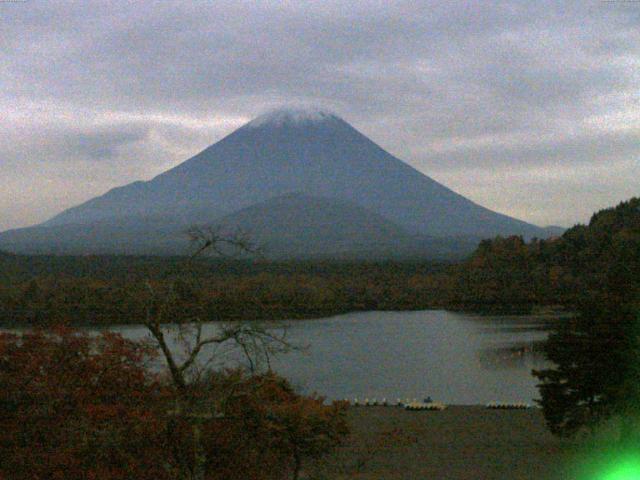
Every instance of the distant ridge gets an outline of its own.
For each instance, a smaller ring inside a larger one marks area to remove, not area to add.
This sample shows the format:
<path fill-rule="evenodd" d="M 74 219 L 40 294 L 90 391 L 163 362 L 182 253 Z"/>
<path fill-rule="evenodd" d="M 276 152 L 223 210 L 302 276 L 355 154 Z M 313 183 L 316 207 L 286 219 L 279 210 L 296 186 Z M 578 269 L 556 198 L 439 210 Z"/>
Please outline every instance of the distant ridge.
<path fill-rule="evenodd" d="M 363 259 L 381 257 L 397 259 L 423 257 L 427 251 L 432 259 L 451 259 L 460 258 L 474 250 L 480 238 L 449 238 L 445 241 L 424 236 L 412 234 L 384 217 L 356 205 L 339 200 L 314 197 L 299 193 L 295 193 L 273 198 L 238 211 L 220 220 L 219 224 L 229 231 L 241 231 L 246 233 L 260 245 L 271 258 L 359 258 Z"/>
<path fill-rule="evenodd" d="M 334 219 L 357 218 L 361 229 L 378 232 L 381 242 L 371 238 L 371 245 L 397 240 L 395 247 L 402 250 L 406 238 L 479 238 L 513 234 L 543 238 L 552 235 L 547 230 L 487 209 L 472 202 L 392 156 L 335 114 L 321 109 L 277 109 L 255 119 L 183 163 L 146 182 L 133 182 L 61 213 L 39 226 L 0 233 L 0 247 L 11 251 L 92 253 L 99 250 L 120 253 L 163 252 L 157 243 L 176 244 L 180 232 L 190 224 L 223 223 L 242 223 L 253 210 L 269 216 L 268 208 L 283 208 L 279 202 L 267 203 L 272 199 L 303 194 L 298 200 L 304 204 L 298 212 L 308 211 L 310 216 L 321 216 L 321 210 L 331 209 Z M 273 218 L 283 239 L 303 230 L 304 215 L 294 215 L 290 222 Z M 325 250 L 330 253 L 339 245 L 357 245 L 361 236 L 356 230 L 342 229 L 344 238 L 333 237 L 334 246 Z M 394 247 L 386 247 L 377 253 L 386 257 Z M 316 208 L 313 198 L 322 199 L 323 208 Z M 289 201 L 286 211 L 295 211 L 293 202 Z M 283 244 L 269 235 L 273 244 Z"/>

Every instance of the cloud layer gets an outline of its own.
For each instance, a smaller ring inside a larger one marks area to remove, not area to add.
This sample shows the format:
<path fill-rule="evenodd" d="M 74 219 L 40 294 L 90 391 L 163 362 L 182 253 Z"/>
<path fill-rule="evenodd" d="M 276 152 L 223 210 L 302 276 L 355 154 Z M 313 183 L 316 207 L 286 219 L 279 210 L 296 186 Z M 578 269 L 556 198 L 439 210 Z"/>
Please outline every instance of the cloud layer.
<path fill-rule="evenodd" d="M 264 111 L 286 104 L 314 104 L 333 110 L 392 153 L 455 190 L 488 207 L 538 224 L 587 222 L 590 212 L 640 193 L 640 3 L 619 1 L 539 2 L 512 1 L 406 2 L 230 2 L 105 2 L 104 1 L 0 3 L 0 77 L 4 82 L 0 94 L 0 230 L 37 223 L 64 209 L 118 185 L 149 178 L 182 161 Z"/>

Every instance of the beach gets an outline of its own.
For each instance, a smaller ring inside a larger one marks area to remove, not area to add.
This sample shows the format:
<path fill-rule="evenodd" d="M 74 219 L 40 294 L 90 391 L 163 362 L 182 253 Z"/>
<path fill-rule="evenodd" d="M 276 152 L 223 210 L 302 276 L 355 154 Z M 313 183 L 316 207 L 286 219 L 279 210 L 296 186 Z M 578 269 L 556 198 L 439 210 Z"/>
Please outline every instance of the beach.
<path fill-rule="evenodd" d="M 348 418 L 352 433 L 346 444 L 320 464 L 308 468 L 307 479 L 353 478 L 377 480 L 386 479 L 444 479 L 448 480 L 479 479 L 487 480 L 496 479 L 550 479 L 562 478 L 563 466 L 572 442 L 555 437 L 546 429 L 541 410 L 534 408 L 523 410 L 490 410 L 482 406 L 450 406 L 443 411 L 409 411 L 393 406 L 350 407 Z"/>

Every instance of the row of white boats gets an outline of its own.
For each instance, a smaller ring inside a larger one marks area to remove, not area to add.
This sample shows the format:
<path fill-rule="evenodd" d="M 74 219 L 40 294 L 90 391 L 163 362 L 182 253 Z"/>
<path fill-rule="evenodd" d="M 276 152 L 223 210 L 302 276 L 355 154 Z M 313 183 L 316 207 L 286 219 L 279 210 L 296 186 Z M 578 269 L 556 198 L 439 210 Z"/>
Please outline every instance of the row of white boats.
<path fill-rule="evenodd" d="M 406 400 L 397 399 L 395 403 L 387 401 L 386 397 L 379 401 L 375 398 L 371 399 L 366 398 L 361 402 L 357 397 L 351 401 L 345 398 L 345 402 L 355 407 L 362 406 L 394 406 L 403 408 L 407 410 L 422 410 L 441 411 L 447 408 L 447 405 L 441 402 L 433 402 L 431 398 L 427 398 L 422 401 L 406 399 Z M 488 409 L 511 410 L 523 410 L 532 408 L 530 404 L 524 403 L 512 403 L 490 402 L 484 406 Z"/>

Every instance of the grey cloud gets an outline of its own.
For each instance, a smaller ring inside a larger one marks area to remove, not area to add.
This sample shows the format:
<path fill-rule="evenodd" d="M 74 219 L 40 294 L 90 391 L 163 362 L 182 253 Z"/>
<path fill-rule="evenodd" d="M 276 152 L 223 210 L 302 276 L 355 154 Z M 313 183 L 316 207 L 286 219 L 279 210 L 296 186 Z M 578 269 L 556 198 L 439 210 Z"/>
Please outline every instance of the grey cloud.
<path fill-rule="evenodd" d="M 110 159 L 117 155 L 119 147 L 125 145 L 143 140 L 148 134 L 148 130 L 139 128 L 134 130 L 124 130 L 118 129 L 114 130 L 102 129 L 92 132 L 84 132 L 71 135 L 67 142 L 70 150 L 75 150 L 82 156 L 97 160 Z"/>
<path fill-rule="evenodd" d="M 455 150 L 434 154 L 430 154 L 424 159 L 427 165 L 438 170 L 447 169 L 464 168 L 468 166 L 487 169 L 503 166 L 528 166 L 538 168 L 542 166 L 564 165 L 565 166 L 591 164 L 597 165 L 619 158 L 632 158 L 638 154 L 640 143 L 640 131 L 629 131 L 612 133 L 604 132 L 588 135 L 513 145 L 505 145 L 493 144 L 481 146 L 465 147 Z"/>
<path fill-rule="evenodd" d="M 620 5 L 596 1 L 478 1 L 444 2 L 404 1 L 384 3 L 376 1 L 346 2 L 170 2 L 151 0 L 136 2 L 79 1 L 0 4 L 3 88 L 0 99 L 7 109 L 26 110 L 26 105 L 53 104 L 66 112 L 63 124 L 48 110 L 31 109 L 17 120 L 0 120 L 0 126 L 12 145 L 0 145 L 0 174 L 26 175 L 54 157 L 66 161 L 109 160 L 108 180 L 98 181 L 94 174 L 79 174 L 78 182 L 91 181 L 96 194 L 109 187 L 154 175 L 230 132 L 236 124 L 220 127 L 206 124 L 206 118 L 249 118 L 281 103 L 308 102 L 332 108 L 381 145 L 429 174 L 432 167 L 457 182 L 448 186 L 468 193 L 473 186 L 460 173 L 477 163 L 494 170 L 510 165 L 534 169 L 547 162 L 569 165 L 600 161 L 603 156 L 620 162 L 636 154 L 634 134 L 592 131 L 584 126 L 589 117 L 615 114 L 630 106 L 617 97 L 637 88 L 637 71 L 640 54 L 640 5 Z M 175 116 L 188 121 L 139 120 L 133 123 L 94 121 L 112 112 L 121 116 Z M 432 146 L 449 140 L 471 146 L 442 152 Z M 497 139 L 490 145 L 473 143 L 483 136 Z M 510 137 L 529 139 L 512 146 Z M 33 195 L 34 212 L 39 200 Z M 0 211 L 6 208 L 0 196 Z"/>

